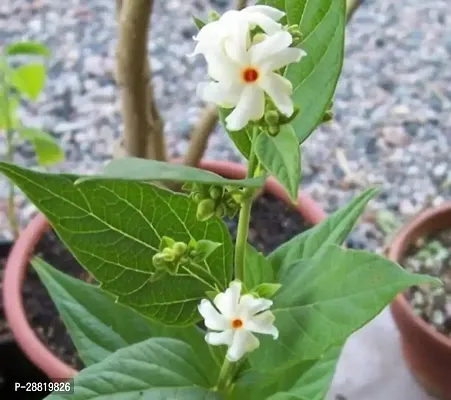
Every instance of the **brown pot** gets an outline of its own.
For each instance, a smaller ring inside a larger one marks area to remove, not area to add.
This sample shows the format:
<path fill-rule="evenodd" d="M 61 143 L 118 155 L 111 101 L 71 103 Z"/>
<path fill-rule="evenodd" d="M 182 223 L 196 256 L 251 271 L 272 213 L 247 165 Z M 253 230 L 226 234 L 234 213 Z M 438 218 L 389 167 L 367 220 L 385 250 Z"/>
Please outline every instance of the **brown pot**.
<path fill-rule="evenodd" d="M 6 319 L 17 342 L 27 357 L 51 379 L 63 379 L 72 377 L 76 373 L 74 369 L 56 357 L 37 336 L 28 322 L 23 305 L 21 291 L 26 269 L 35 247 L 44 233 L 50 228 L 46 219 L 42 214 L 38 214 L 21 234 L 11 251 L 4 272 L 3 296 Z M 304 219 L 312 224 L 317 224 L 326 217 L 325 213 L 314 200 L 305 194 L 299 192 L 297 205 L 293 207 Z M 202 161 L 200 167 L 218 174 L 227 178 L 236 179 L 244 178 L 246 174 L 245 168 L 240 164 L 222 161 Z M 290 205 L 290 200 L 280 185 L 272 178 L 268 178 L 264 190 Z"/>
<path fill-rule="evenodd" d="M 421 318 L 415 315 L 411 307 L 403 294 L 399 294 L 391 305 L 392 314 L 401 334 L 402 351 L 408 366 L 415 377 L 426 389 L 431 394 L 443 400 L 451 400 L 451 340 L 438 332 Z M 431 234 L 443 229 L 451 229 L 451 201 L 438 207 L 427 210 L 420 214 L 397 234 L 389 251 L 389 258 L 398 263 L 402 260 L 409 248 L 418 238 Z"/>

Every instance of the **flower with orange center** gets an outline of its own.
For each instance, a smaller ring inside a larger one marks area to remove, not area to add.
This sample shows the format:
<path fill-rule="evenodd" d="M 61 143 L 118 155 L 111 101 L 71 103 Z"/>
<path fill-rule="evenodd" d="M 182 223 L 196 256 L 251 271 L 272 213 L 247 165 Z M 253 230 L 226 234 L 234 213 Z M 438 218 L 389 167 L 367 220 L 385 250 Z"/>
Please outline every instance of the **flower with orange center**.
<path fill-rule="evenodd" d="M 225 292 L 217 295 L 212 303 L 204 298 L 198 308 L 200 313 L 204 319 L 206 327 L 211 331 L 207 333 L 205 338 L 208 343 L 212 345 L 227 345 L 228 348 L 226 356 L 229 361 L 235 362 L 242 358 L 246 353 L 255 350 L 259 345 L 259 339 L 253 334 L 256 333 L 272 335 L 276 340 L 278 337 L 278 330 L 273 324 L 275 319 L 274 314 L 268 310 L 273 304 L 271 300 L 260 298 L 256 298 L 248 294 L 241 296 L 241 290 L 242 284 L 237 281 L 233 281 Z"/>
<path fill-rule="evenodd" d="M 294 105 L 291 97 L 293 89 L 290 81 L 279 74 L 278 70 L 292 63 L 297 62 L 306 54 L 303 50 L 290 47 L 292 40 L 291 34 L 286 31 L 280 31 L 270 35 L 258 35 L 250 46 L 247 45 L 243 35 L 238 35 L 233 39 L 229 39 L 226 45 L 203 54 L 207 62 L 209 74 L 214 81 L 203 83 L 198 86 L 198 94 L 203 100 L 212 102 L 224 108 L 233 108 L 232 112 L 228 115 L 225 121 L 228 129 L 232 131 L 242 130 L 251 121 L 257 121 L 263 117 L 265 109 L 265 94 L 269 97 L 280 112 L 289 118 L 294 113 Z"/>

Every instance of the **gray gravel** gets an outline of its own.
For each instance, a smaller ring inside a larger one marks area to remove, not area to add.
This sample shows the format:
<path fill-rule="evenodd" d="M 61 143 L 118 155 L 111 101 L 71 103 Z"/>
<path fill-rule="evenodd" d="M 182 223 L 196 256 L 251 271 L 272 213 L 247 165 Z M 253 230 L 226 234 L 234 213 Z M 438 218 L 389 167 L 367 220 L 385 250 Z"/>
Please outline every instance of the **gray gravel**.
<path fill-rule="evenodd" d="M 344 204 L 369 184 L 381 184 L 383 193 L 370 205 L 366 218 L 353 235 L 350 243 L 355 247 L 381 248 L 389 231 L 376 227 L 380 210 L 389 210 L 397 224 L 429 204 L 437 204 L 451 196 L 451 175 L 449 151 L 451 147 L 451 74 L 449 63 L 451 52 L 451 14 L 448 0 L 416 1 L 377 0 L 365 2 L 358 11 L 348 29 L 345 65 L 335 100 L 335 121 L 317 131 L 303 147 L 303 187 L 329 212 Z M 59 140 L 66 152 L 66 161 L 51 170 L 90 173 L 96 171 L 103 162 L 111 157 L 115 141 L 121 130 L 118 96 L 112 77 L 114 67 L 115 31 L 114 5 L 112 0 L 70 0 L 63 2 L 48 0 L 9 0 L 0 4 L 0 43 L 10 40 L 25 39 L 43 40 L 52 50 L 53 55 L 49 62 L 50 79 L 39 102 L 22 110 L 24 122 L 47 129 Z M 193 49 L 191 38 L 195 31 L 190 18 L 192 13 L 203 17 L 211 6 L 221 10 L 232 6 L 231 2 L 218 0 L 157 0 L 153 20 L 152 38 L 148 47 L 152 59 L 156 96 L 165 120 L 169 146 L 173 155 L 180 155 L 185 151 L 189 132 L 199 113 L 201 104 L 194 94 L 196 83 L 206 75 L 202 60 L 184 57 Z M 240 160 L 240 158 L 219 127 L 209 142 L 207 158 Z M 35 162 L 27 145 L 19 147 L 18 162 L 31 167 Z M 34 209 L 18 195 L 22 220 L 26 221 Z M 5 193 L 5 185 L 1 185 L 0 194 Z M 0 152 L 5 147 L 0 141 Z"/>

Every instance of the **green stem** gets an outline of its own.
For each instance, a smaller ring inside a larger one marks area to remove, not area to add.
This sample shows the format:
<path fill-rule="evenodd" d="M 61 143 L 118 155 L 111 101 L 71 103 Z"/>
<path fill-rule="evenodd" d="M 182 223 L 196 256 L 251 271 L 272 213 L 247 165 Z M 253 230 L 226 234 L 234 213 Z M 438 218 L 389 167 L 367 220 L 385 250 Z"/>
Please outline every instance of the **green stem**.
<path fill-rule="evenodd" d="M 237 231 L 237 235 L 235 247 L 235 279 L 243 280 L 244 274 L 245 258 L 247 239 L 249 227 L 250 215 L 252 205 L 253 197 L 252 195 L 255 190 L 253 190 L 245 199 L 242 203 L 240 211 Z M 249 157 L 246 177 L 250 178 L 254 176 L 255 171 L 258 161 L 253 148 L 254 143 L 258 133 L 258 129 L 256 126 L 254 129 L 253 135 L 251 152 Z"/>
<path fill-rule="evenodd" d="M 5 77 L 7 67 L 6 60 L 3 59 L 1 63 L 1 71 L 4 107 L 4 117 L 6 133 L 6 142 L 7 146 L 6 161 L 11 164 L 14 163 L 14 155 L 15 149 L 13 141 L 13 137 L 12 122 L 10 118 L 9 99 L 9 89 L 7 81 Z M 16 217 L 14 200 L 15 196 L 15 184 L 9 179 L 9 186 L 7 208 L 7 215 L 13 235 L 16 240 L 19 235 L 19 229 Z"/>
<path fill-rule="evenodd" d="M 217 383 L 217 389 L 219 392 L 226 393 L 230 385 L 232 379 L 232 373 L 234 368 L 234 364 L 230 362 L 225 358 L 222 366 L 220 372 Z"/>

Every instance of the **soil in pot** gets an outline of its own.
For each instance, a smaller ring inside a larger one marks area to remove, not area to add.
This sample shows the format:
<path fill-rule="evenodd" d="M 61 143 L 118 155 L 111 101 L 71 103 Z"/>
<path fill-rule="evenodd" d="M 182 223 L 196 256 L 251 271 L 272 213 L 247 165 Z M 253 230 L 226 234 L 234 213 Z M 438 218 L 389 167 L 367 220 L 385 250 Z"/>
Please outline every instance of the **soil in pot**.
<path fill-rule="evenodd" d="M 420 316 L 428 323 L 435 327 L 437 331 L 451 338 L 451 229 L 447 229 L 430 236 L 421 238 L 411 247 L 402 261 L 402 265 L 411 272 L 426 274 L 439 278 L 445 284 L 441 287 L 435 288 L 430 285 L 426 285 L 419 287 L 412 287 L 405 295 L 407 299 L 410 303 L 415 313 Z"/>
<path fill-rule="evenodd" d="M 311 225 L 284 203 L 269 194 L 264 194 L 255 201 L 251 213 L 251 219 L 248 240 L 259 251 L 266 255 L 271 252 L 280 245 L 300 233 L 310 228 Z M 235 218 L 227 222 L 232 235 L 235 241 L 238 218 Z"/>

